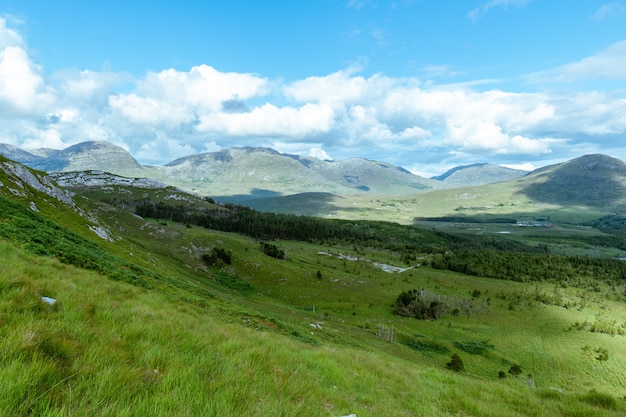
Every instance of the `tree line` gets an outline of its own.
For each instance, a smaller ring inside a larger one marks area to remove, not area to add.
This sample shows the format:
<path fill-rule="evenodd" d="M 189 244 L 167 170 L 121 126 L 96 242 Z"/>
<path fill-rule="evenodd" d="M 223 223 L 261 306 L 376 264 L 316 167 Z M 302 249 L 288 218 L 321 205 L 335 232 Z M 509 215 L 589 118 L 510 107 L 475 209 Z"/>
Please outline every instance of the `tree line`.
<path fill-rule="evenodd" d="M 520 282 L 545 281 L 585 288 L 589 286 L 590 282 L 599 281 L 624 283 L 626 279 L 626 262 L 618 260 L 583 256 L 569 256 L 543 253 L 515 252 L 484 250 L 461 249 L 434 256 L 431 261 L 431 266 L 436 269 L 449 270 L 469 275 L 516 281 Z"/>

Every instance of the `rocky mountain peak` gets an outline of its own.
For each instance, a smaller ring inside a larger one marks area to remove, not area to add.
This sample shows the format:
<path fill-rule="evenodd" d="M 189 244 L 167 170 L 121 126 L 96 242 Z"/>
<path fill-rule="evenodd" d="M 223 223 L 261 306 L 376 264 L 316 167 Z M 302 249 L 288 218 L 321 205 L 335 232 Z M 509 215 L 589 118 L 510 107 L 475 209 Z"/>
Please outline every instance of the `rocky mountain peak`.
<path fill-rule="evenodd" d="M 54 154 L 50 157 L 38 162 L 31 164 L 35 168 L 50 172 L 56 171 L 60 172 L 92 170 L 100 170 L 110 172 L 129 172 L 143 168 L 127 151 L 120 147 L 105 141 L 87 141 L 71 146 Z"/>

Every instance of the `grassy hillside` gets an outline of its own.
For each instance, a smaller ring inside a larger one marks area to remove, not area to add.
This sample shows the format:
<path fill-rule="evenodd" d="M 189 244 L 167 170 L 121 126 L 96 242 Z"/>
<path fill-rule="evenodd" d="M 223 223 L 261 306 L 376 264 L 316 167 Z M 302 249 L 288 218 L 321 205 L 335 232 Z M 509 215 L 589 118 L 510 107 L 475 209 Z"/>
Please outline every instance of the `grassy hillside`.
<path fill-rule="evenodd" d="M 9 198 L 10 178 L 3 177 L 0 224 L 0 385 L 0 415 L 97 416 L 101 415 L 226 416 L 256 415 L 341 416 L 353 413 L 363 416 L 617 416 L 626 413 L 625 287 L 607 268 L 606 277 L 588 278 L 584 270 L 566 270 L 581 279 L 560 282 L 539 277 L 524 283 L 433 268 L 442 244 L 451 255 L 468 246 L 499 256 L 517 252 L 536 257 L 535 241 L 498 239 L 436 233 L 389 224 L 370 224 L 367 241 L 338 239 L 323 241 L 272 240 L 287 256 L 279 260 L 262 253 L 258 239 L 162 219 L 143 219 L 96 200 L 74 197 L 115 238 L 110 242 L 92 232 L 82 216 L 71 210 L 56 211 L 41 194 L 29 189 L 20 199 Z M 425 307 L 441 312 L 439 318 L 425 320 L 394 314 L 399 295 L 415 288 L 438 302 Z M 229 262 L 206 262 L 215 248 L 230 254 Z M 447 367 L 456 353 L 465 366 L 457 371 Z M 431 240 L 432 245 L 410 245 L 410 238 Z M 375 239 L 380 230 L 390 237 L 386 244 Z M 402 251 L 392 241 L 404 237 Z M 351 227 L 363 229 L 367 224 L 354 222 Z M 42 297 L 56 299 L 51 306 Z M 34 201 L 40 212 L 30 209 Z"/>
<path fill-rule="evenodd" d="M 482 324 L 456 318 L 453 323 L 419 322 L 420 334 L 411 333 L 410 343 L 388 343 L 365 329 L 341 321 L 327 301 L 322 310 L 333 314 L 321 320 L 313 312 L 309 314 L 257 298 L 248 302 L 253 306 L 262 305 L 266 313 L 259 315 L 238 297 L 238 304 L 212 301 L 203 307 L 175 300 L 162 293 L 111 281 L 102 276 L 65 265 L 51 258 L 34 257 L 2 241 L 0 251 L 5 263 L 0 276 L 2 352 L 0 411 L 1 415 L 212 415 L 235 416 L 249 414 L 271 415 L 332 416 L 356 412 L 360 415 L 470 415 L 493 416 L 550 415 L 621 415 L 625 409 L 616 392 L 624 392 L 623 371 L 618 337 L 590 337 L 585 333 L 564 333 L 557 319 L 565 316 L 526 307 L 506 318 L 492 316 Z M 459 373 L 444 369 L 450 352 L 458 350 L 464 359 L 466 371 Z M 512 360 L 522 363 L 525 375 L 498 380 L 495 374 L 500 369 L 506 370 Z M 609 350 L 611 357 L 605 364 L 592 358 L 598 343 Z M 322 326 L 304 336 L 295 334 L 307 320 L 314 320 Z M 395 321 L 398 334 L 415 331 L 415 322 Z M 289 333 L 283 328 L 296 317 L 305 321 Z M 54 297 L 58 302 L 51 307 L 40 300 L 42 296 Z M 532 372 L 535 386 L 530 383 L 525 372 Z M 580 348 L 591 342 L 590 351 Z"/>
<path fill-rule="evenodd" d="M 438 217 L 466 217 L 470 223 L 472 219 L 486 220 L 505 217 L 526 221 L 533 221 L 539 218 L 548 218 L 554 223 L 580 224 L 592 222 L 603 216 L 623 213 L 626 206 L 626 164 L 622 161 L 602 155 L 588 155 L 567 162 L 539 169 L 523 177 L 507 181 L 476 186 L 434 190 L 410 195 L 345 195 L 339 196 L 306 194 L 251 200 L 250 205 L 260 210 L 294 213 L 303 213 L 325 217 L 351 219 L 383 220 L 409 224 L 415 219 Z"/>

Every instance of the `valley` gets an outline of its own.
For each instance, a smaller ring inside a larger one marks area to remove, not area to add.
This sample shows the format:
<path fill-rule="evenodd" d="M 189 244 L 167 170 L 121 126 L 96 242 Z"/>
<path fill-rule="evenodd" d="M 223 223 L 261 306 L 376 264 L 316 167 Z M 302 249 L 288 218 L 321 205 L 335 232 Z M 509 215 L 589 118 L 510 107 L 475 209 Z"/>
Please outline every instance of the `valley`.
<path fill-rule="evenodd" d="M 504 182 L 388 196 L 368 194 L 297 194 L 257 203 L 267 205 L 259 211 L 162 183 L 88 171 L 49 175 L 0 160 L 0 252 L 4 261 L 0 273 L 0 351 L 2 355 L 0 415 L 180 415 L 222 415 L 374 416 L 387 415 L 460 416 L 620 416 L 626 411 L 626 338 L 626 263 L 626 236 L 619 228 L 624 195 L 620 175 L 599 167 L 577 176 L 571 164 Z M 574 200 L 581 176 L 596 184 L 604 177 L 612 185 L 607 191 Z M 524 222 L 549 222 L 553 227 L 521 227 Z M 560 176 L 575 181 L 570 187 L 554 185 Z M 589 161 L 612 162 L 594 156 Z M 42 297 L 58 300 L 50 306 Z"/>

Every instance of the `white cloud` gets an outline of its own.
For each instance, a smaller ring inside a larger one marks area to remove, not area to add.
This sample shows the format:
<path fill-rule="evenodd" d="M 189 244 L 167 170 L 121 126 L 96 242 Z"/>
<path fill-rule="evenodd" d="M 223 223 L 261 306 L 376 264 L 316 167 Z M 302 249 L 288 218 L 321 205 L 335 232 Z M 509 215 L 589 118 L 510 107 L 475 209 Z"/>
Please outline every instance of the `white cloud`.
<path fill-rule="evenodd" d="M 609 3 L 605 3 L 595 12 L 591 18 L 594 21 L 598 22 L 606 20 L 612 18 L 621 18 L 626 12 L 626 6 L 619 2 L 613 2 Z"/>
<path fill-rule="evenodd" d="M 317 76 L 294 82 L 284 88 L 284 92 L 287 97 L 300 102 L 320 102 L 327 103 L 335 107 L 344 107 L 356 103 L 373 100 L 384 95 L 387 90 L 391 88 L 400 81 L 380 75 L 375 75 L 367 79 L 357 74 L 361 69 L 357 67 L 352 67 L 321 77 Z"/>
<path fill-rule="evenodd" d="M 510 164 L 502 164 L 501 166 L 508 168 L 526 171 L 532 171 L 538 168 L 537 166 L 530 162 L 524 162 L 526 163 Z"/>
<path fill-rule="evenodd" d="M 150 71 L 144 80 L 139 80 L 135 91 L 128 94 L 113 95 L 109 97 L 110 106 L 134 123 L 174 125 L 184 123 L 191 123 L 201 115 L 206 115 L 220 112 L 225 101 L 232 100 L 244 100 L 264 95 L 269 88 L 267 80 L 251 74 L 229 73 L 222 73 L 207 65 L 201 65 L 192 68 L 189 72 L 181 72 L 171 69 L 155 73 Z"/>
<path fill-rule="evenodd" d="M 527 5 L 531 0 L 490 0 L 485 2 L 478 7 L 468 12 L 467 17 L 473 20 L 477 20 L 489 11 L 490 9 L 498 7 L 502 7 L 506 9 L 510 6 L 515 7 L 523 7 Z"/>
<path fill-rule="evenodd" d="M 24 47 L 25 43 L 23 39 L 19 33 L 11 28 L 7 27 L 7 20 L 0 16 L 0 50 L 10 46 Z"/>
<path fill-rule="evenodd" d="M 311 143 L 293 142 L 274 141 L 262 146 L 268 146 L 276 150 L 281 153 L 287 154 L 308 156 L 324 160 L 332 160 L 333 158 L 323 149 L 321 144 L 314 144 L 313 147 Z"/>
<path fill-rule="evenodd" d="M 322 148 L 318 147 L 314 147 L 309 150 L 309 156 L 323 160 L 332 160 L 332 157 L 325 151 Z"/>
<path fill-rule="evenodd" d="M 101 105 L 107 104 L 108 96 L 114 93 L 116 88 L 122 85 L 132 83 L 133 79 L 130 75 L 122 73 L 106 72 L 99 72 L 84 70 L 82 71 L 61 71 L 53 75 L 53 81 L 57 81 L 60 90 L 65 98 L 74 102 L 79 101 L 85 103 L 89 103 Z"/>
<path fill-rule="evenodd" d="M 612 45 L 595 55 L 551 69 L 534 73 L 527 77 L 529 81 L 535 83 L 571 83 L 588 80 L 626 80 L 626 39 Z"/>
<path fill-rule="evenodd" d="M 51 92 L 45 85 L 39 70 L 30 60 L 25 50 L 17 46 L 8 46 L 0 51 L 0 106 L 3 102 L 13 111 L 30 113 L 39 110 L 44 109 L 52 103 L 53 99 Z"/>
<path fill-rule="evenodd" d="M 269 102 L 259 107 L 255 107 L 252 111 L 243 113 L 214 113 L 200 116 L 200 122 L 196 129 L 200 132 L 210 132 L 235 136 L 289 137 L 300 138 L 305 136 L 328 132 L 331 128 L 333 123 L 333 110 L 329 105 L 309 103 L 298 108 L 289 106 L 283 107 L 277 107 Z"/>
<path fill-rule="evenodd" d="M 165 100 L 149 97 L 143 97 L 131 92 L 131 94 L 115 95 L 109 97 L 109 104 L 112 109 L 117 111 L 131 123 L 149 125 L 164 125 L 174 127 L 178 125 L 192 122 L 196 117 L 194 113 L 190 108 Z"/>

